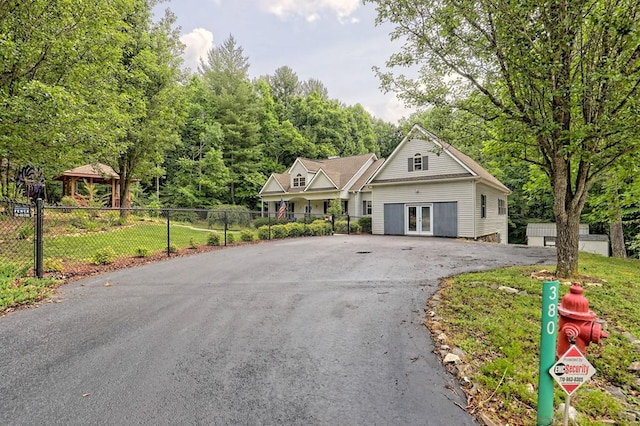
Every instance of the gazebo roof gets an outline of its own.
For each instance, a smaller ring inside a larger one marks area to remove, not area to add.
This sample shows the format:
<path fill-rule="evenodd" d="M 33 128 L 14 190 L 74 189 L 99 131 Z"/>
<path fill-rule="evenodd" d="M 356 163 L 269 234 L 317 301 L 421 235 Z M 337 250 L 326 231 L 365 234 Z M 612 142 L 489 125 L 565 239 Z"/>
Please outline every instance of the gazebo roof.
<path fill-rule="evenodd" d="M 101 163 L 89 164 L 74 168 L 63 172 L 62 175 L 55 178 L 59 180 L 65 177 L 74 177 L 89 178 L 111 180 L 112 178 L 116 180 L 120 179 L 119 175 L 115 172 L 113 168 L 107 165 Z"/>

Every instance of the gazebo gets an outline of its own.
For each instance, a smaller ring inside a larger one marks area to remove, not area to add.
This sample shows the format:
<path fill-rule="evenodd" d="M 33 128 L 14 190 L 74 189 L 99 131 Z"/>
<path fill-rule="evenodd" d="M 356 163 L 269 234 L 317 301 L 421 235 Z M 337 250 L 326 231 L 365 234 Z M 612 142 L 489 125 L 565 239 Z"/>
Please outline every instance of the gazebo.
<path fill-rule="evenodd" d="M 76 193 L 78 180 L 86 182 L 90 185 L 97 184 L 106 184 L 111 185 L 111 207 L 114 208 L 120 207 L 120 199 L 119 195 L 120 185 L 120 178 L 113 168 L 107 165 L 100 163 L 84 165 L 70 170 L 64 171 L 63 174 L 54 179 L 62 181 L 62 196 L 69 196 L 78 200 L 79 196 Z M 130 202 L 129 194 L 126 195 Z"/>

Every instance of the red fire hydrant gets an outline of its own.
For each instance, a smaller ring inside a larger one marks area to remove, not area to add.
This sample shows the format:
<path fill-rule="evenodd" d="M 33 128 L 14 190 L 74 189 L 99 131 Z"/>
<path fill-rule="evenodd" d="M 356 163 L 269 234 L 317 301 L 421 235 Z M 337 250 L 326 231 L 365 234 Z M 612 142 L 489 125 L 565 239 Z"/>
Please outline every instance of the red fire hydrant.
<path fill-rule="evenodd" d="M 607 338 L 608 334 L 602 330 L 602 326 L 597 320 L 596 315 L 593 311 L 589 310 L 589 302 L 583 295 L 584 288 L 578 283 L 574 283 L 570 288 L 570 292 L 564 295 L 558 308 L 558 312 L 560 316 L 556 355 L 560 357 L 570 348 L 571 344 L 575 344 L 582 353 L 586 355 L 586 347 L 592 342 L 598 344 L 602 338 Z"/>

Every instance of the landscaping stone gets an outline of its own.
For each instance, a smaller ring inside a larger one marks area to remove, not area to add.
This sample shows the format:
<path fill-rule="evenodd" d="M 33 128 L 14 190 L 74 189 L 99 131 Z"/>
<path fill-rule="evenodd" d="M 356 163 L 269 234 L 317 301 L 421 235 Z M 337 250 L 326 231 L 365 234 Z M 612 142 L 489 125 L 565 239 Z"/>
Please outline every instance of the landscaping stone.
<path fill-rule="evenodd" d="M 516 294 L 520 291 L 519 290 L 511 287 L 505 286 L 501 286 L 497 288 L 499 289 L 497 290 L 505 292 L 509 294 Z"/>
<path fill-rule="evenodd" d="M 628 368 L 628 370 L 636 373 L 640 373 L 640 362 L 636 361 L 637 362 L 632 362 Z"/>
<path fill-rule="evenodd" d="M 455 347 L 451 352 L 455 355 L 456 355 L 461 358 L 462 358 L 466 355 L 464 351 L 457 347 Z"/>
<path fill-rule="evenodd" d="M 608 386 L 604 389 L 609 393 L 617 399 L 622 400 L 620 401 L 626 402 L 627 398 L 627 397 L 621 389 L 617 387 L 613 386 Z"/>
<path fill-rule="evenodd" d="M 568 416 L 568 420 L 572 423 L 577 425 L 577 420 L 578 414 L 577 410 L 572 406 L 569 406 Z M 560 420 L 564 418 L 565 405 L 566 404 L 562 403 L 560 403 L 556 412 L 556 414 Z"/>
<path fill-rule="evenodd" d="M 483 422 L 485 426 L 498 426 L 498 424 L 496 423 L 487 416 L 486 414 L 482 413 L 480 416 L 481 421 Z"/>
<path fill-rule="evenodd" d="M 452 353 L 449 353 L 444 357 L 443 362 L 445 364 L 456 364 L 460 362 L 462 362 L 461 361 L 460 357 Z"/>

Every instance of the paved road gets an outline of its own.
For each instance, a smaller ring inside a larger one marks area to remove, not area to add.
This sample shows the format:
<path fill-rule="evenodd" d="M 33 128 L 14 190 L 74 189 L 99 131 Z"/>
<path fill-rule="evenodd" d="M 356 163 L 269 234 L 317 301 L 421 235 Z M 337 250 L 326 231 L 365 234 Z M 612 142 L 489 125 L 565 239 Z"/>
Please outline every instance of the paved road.
<path fill-rule="evenodd" d="M 135 425 L 471 425 L 475 422 L 456 403 L 464 405 L 464 398 L 432 352 L 434 346 L 422 323 L 426 300 L 436 291 L 439 278 L 464 271 L 489 269 L 504 265 L 553 263 L 554 249 L 466 243 L 447 239 L 371 236 L 337 236 L 286 240 L 222 250 L 111 273 L 64 286 L 56 302 L 0 317 L 0 423 L 11 425 Z"/>

